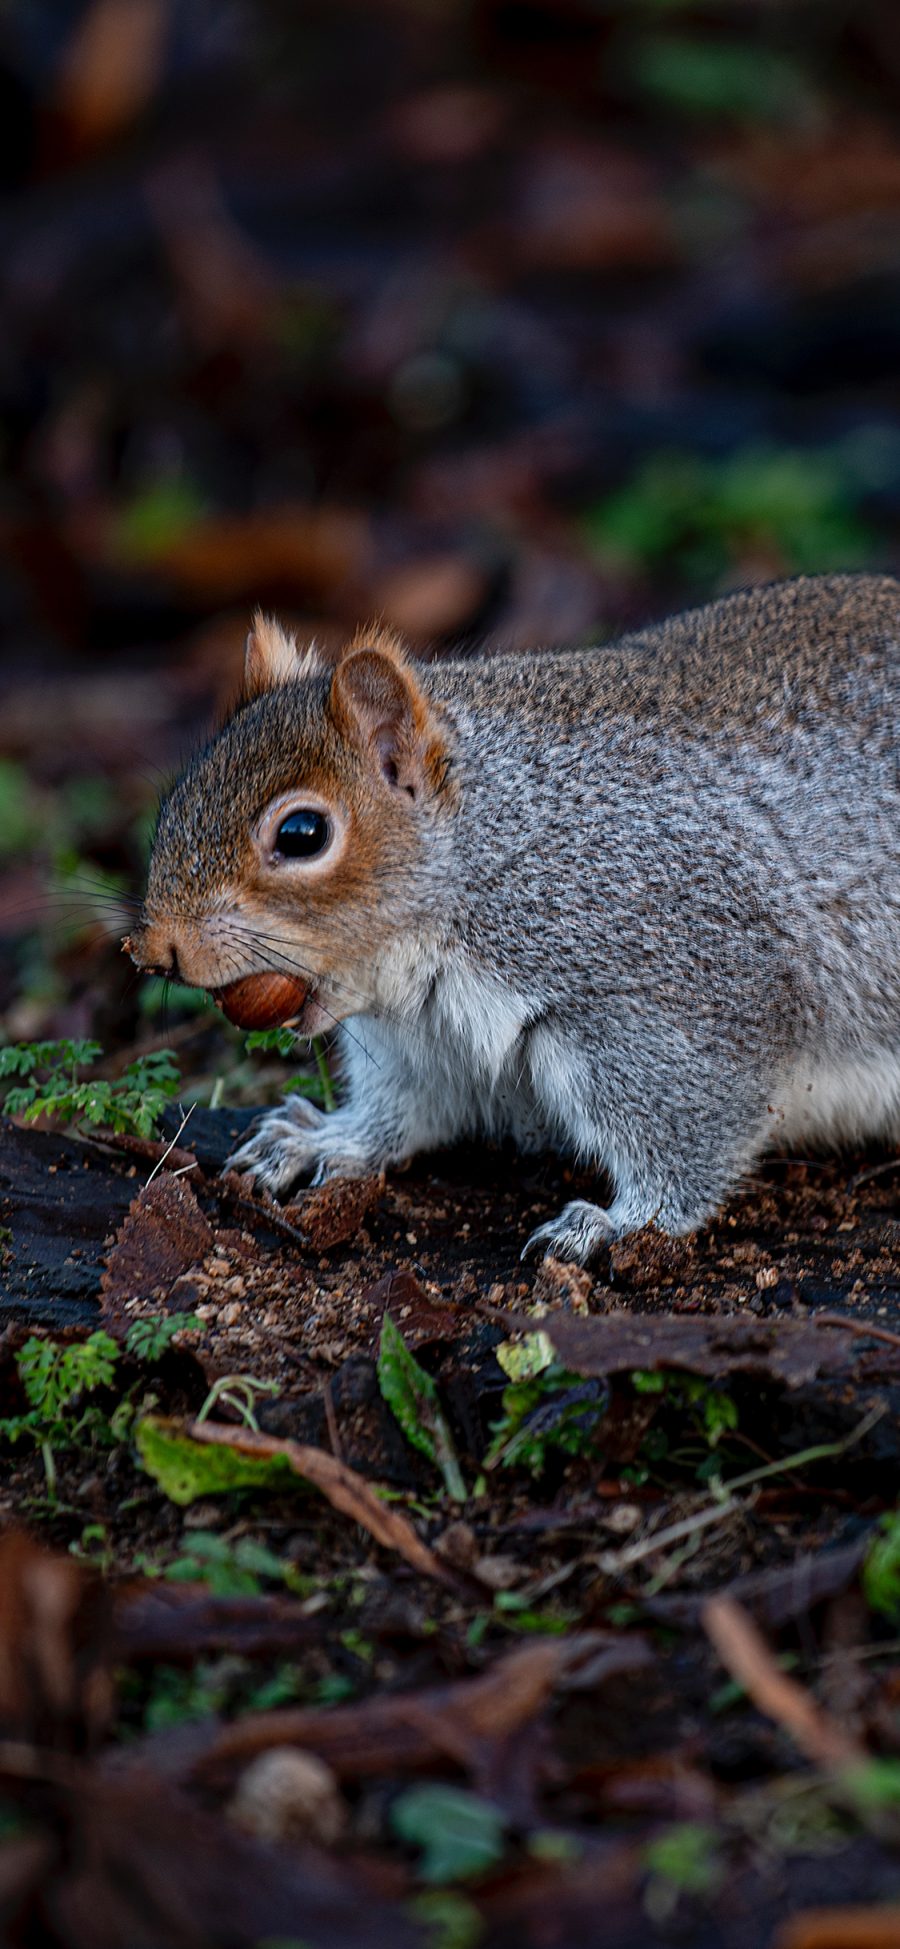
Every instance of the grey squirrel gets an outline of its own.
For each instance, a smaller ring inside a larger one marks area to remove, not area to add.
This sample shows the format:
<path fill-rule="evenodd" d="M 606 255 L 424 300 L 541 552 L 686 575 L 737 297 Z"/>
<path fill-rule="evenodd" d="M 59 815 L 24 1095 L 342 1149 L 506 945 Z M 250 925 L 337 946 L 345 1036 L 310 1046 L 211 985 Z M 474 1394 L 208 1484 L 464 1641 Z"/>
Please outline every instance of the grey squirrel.
<path fill-rule="evenodd" d="M 292 1021 L 307 1036 L 339 1021 L 345 1100 L 329 1115 L 296 1096 L 267 1114 L 230 1162 L 276 1193 L 300 1178 L 367 1174 L 468 1134 L 511 1136 L 523 1152 L 553 1146 L 612 1180 L 611 1203 L 569 1202 L 527 1245 L 585 1263 L 605 1243 L 653 1222 L 668 1234 L 686 1234 L 715 1212 L 768 1147 L 900 1136 L 900 777 L 898 773 L 900 583 L 885 576 L 828 576 L 751 589 L 630 635 L 610 647 L 414 663 L 389 635 L 361 633 L 332 665 L 260 617 L 248 641 L 244 690 L 231 719 L 188 766 L 161 808 L 142 921 L 127 944 L 137 964 L 209 989 L 237 1021 Z"/>

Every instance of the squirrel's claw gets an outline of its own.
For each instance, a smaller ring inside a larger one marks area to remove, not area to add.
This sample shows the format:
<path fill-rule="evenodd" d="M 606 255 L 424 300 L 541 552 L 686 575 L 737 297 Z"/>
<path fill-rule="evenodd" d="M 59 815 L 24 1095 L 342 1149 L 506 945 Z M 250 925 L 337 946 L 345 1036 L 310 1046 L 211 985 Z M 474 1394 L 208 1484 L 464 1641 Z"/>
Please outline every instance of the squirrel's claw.
<path fill-rule="evenodd" d="M 265 1115 L 246 1140 L 226 1161 L 226 1169 L 248 1174 L 272 1194 L 285 1191 L 302 1176 L 316 1169 L 321 1162 L 321 1132 L 324 1116 L 316 1107 L 294 1098 Z"/>
<path fill-rule="evenodd" d="M 605 1209 L 583 1200 L 569 1202 L 556 1218 L 538 1227 L 529 1237 L 520 1256 L 522 1261 L 537 1255 L 553 1257 L 565 1263 L 587 1264 L 615 1235 Z"/>

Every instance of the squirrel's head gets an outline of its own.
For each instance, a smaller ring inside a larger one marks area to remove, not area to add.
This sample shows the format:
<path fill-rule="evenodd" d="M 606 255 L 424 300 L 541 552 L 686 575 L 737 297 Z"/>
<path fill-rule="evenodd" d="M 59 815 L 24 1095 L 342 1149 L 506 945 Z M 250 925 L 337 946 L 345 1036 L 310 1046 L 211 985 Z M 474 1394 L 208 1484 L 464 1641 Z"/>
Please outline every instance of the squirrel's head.
<path fill-rule="evenodd" d="M 424 865 L 434 859 L 433 831 L 453 809 L 455 789 L 449 731 L 394 639 L 377 630 L 357 635 L 334 664 L 322 661 L 314 648 L 302 653 L 278 625 L 257 615 L 247 645 L 243 688 L 235 710 L 213 741 L 191 761 L 160 809 L 142 918 L 125 945 L 138 967 L 209 989 L 241 1026 L 265 1027 L 291 1020 L 306 1034 L 373 1004 L 374 966 L 421 911 Z"/>

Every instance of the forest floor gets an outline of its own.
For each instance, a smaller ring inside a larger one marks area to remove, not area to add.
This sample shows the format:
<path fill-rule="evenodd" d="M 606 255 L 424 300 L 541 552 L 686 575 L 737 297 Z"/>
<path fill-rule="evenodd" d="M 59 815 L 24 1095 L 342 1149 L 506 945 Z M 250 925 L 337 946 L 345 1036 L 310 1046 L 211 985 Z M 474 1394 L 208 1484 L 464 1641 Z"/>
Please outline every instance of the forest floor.
<path fill-rule="evenodd" d="M 161 1139 L 79 1137 L 5 1122 L 0 1153 L 0 1220 L 5 1228 L 1 1404 L 10 1431 L 0 1495 L 0 1681 L 3 1910 L 10 1942 L 133 1943 L 535 1945 L 688 1943 L 734 1949 L 875 1949 L 900 1940 L 900 1725 L 897 1682 L 900 1291 L 899 1159 L 770 1160 L 754 1185 L 697 1239 L 675 1243 L 647 1233 L 616 1248 L 598 1270 L 520 1263 L 521 1242 L 571 1188 L 560 1167 L 473 1149 L 420 1161 L 408 1173 L 304 1193 L 280 1209 L 221 1167 L 249 1111 L 170 1109 Z"/>

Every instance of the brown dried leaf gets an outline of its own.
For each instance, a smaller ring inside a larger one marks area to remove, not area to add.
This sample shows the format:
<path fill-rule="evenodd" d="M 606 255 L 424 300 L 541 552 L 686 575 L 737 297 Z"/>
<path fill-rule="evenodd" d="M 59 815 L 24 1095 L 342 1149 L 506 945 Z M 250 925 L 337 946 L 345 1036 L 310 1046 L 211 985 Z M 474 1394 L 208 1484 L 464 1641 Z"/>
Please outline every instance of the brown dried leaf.
<path fill-rule="evenodd" d="M 117 1332 L 131 1324 L 125 1302 L 136 1299 L 154 1299 L 164 1302 L 177 1278 L 206 1257 L 213 1244 L 213 1231 L 190 1185 L 182 1178 L 163 1171 L 142 1189 L 131 1205 L 101 1278 L 101 1316 L 106 1326 Z"/>
<path fill-rule="evenodd" d="M 360 1475 L 324 1450 L 287 1439 L 280 1439 L 246 1429 L 206 1421 L 190 1424 L 185 1432 L 195 1441 L 229 1447 L 238 1453 L 263 1457 L 284 1456 L 298 1475 L 314 1484 L 337 1509 L 362 1525 L 381 1545 L 399 1553 L 417 1572 L 455 1586 L 458 1582 L 451 1571 L 419 1537 L 409 1520 L 399 1511 L 382 1502 Z"/>
<path fill-rule="evenodd" d="M 114 1615 L 114 1657 L 118 1663 L 191 1663 L 200 1655 L 230 1654 L 249 1658 L 296 1654 L 302 1644 L 319 1642 L 323 1633 L 320 1619 L 304 1617 L 300 1601 L 278 1593 L 260 1597 L 217 1597 L 202 1586 L 153 1581 L 129 1584 L 116 1592 Z"/>
<path fill-rule="evenodd" d="M 860 1906 L 810 1910 L 793 1917 L 779 1929 L 772 1943 L 772 1949 L 897 1949 L 900 1944 L 900 1906 L 893 1904 L 881 1906 Z"/>
<path fill-rule="evenodd" d="M 77 1750 L 94 1741 L 109 1722 L 113 1695 L 105 1664 L 108 1639 L 108 1600 L 99 1579 L 67 1557 L 49 1554 L 22 1532 L 9 1530 L 0 1540 L 0 1737 Z"/>
<path fill-rule="evenodd" d="M 566 1313 L 551 1313 L 540 1322 L 561 1361 L 574 1373 L 600 1377 L 637 1370 L 679 1369 L 718 1380 L 741 1372 L 797 1388 L 826 1373 L 846 1367 L 856 1343 L 851 1331 L 818 1329 L 814 1320 L 772 1319 L 687 1315 L 638 1315 L 619 1310 L 600 1316 L 581 1317 Z M 533 1322 L 518 1317 L 514 1323 L 524 1330 L 533 1330 Z"/>
<path fill-rule="evenodd" d="M 441 1340 L 456 1339 L 467 1316 L 459 1307 L 433 1300 L 412 1272 L 400 1269 L 388 1273 L 364 1290 L 360 1298 L 360 1307 L 369 1308 L 373 1332 L 373 1340 L 377 1341 L 385 1312 L 389 1311 L 408 1345 L 418 1346 Z"/>
<path fill-rule="evenodd" d="M 463 630 L 472 623 L 484 602 L 487 591 L 487 578 L 475 563 L 459 555 L 444 555 L 416 560 L 391 569 L 373 584 L 369 593 L 369 607 L 404 635 L 422 640 Z"/>
<path fill-rule="evenodd" d="M 59 79 L 54 110 L 79 148 L 90 149 L 108 140 L 132 123 L 154 94 L 163 63 L 171 0 L 93 0 L 79 21 L 66 50 Z"/>
<path fill-rule="evenodd" d="M 847 1545 L 803 1554 L 784 1564 L 779 1564 L 738 1577 L 717 1594 L 732 1598 L 770 1630 L 777 1630 L 795 1618 L 807 1616 L 819 1604 L 843 1593 L 854 1580 L 865 1555 L 869 1538 L 865 1534 Z M 645 1598 L 645 1607 L 651 1615 L 688 1628 L 698 1623 L 705 1599 L 701 1593 L 679 1593 Z"/>
<path fill-rule="evenodd" d="M 701 1614 L 703 1626 L 727 1670 L 746 1690 L 759 1710 L 784 1728 L 807 1758 L 815 1765 L 828 1769 L 858 1763 L 866 1757 L 862 1745 L 819 1705 L 808 1690 L 780 1668 L 757 1626 L 739 1604 L 725 1595 L 709 1599 Z"/>
<path fill-rule="evenodd" d="M 364 519 L 347 510 L 286 505 L 256 513 L 208 518 L 152 547 L 135 543 L 111 509 L 81 512 L 71 518 L 72 540 L 78 555 L 100 565 L 164 574 L 189 595 L 204 603 L 255 598 L 260 588 L 272 587 L 322 598 L 363 570 L 368 550 L 368 528 Z"/>
<path fill-rule="evenodd" d="M 238 1831 L 232 1823 L 191 1803 L 170 1781 L 162 1792 L 158 1776 L 135 1768 L 108 1781 L 80 1767 L 56 1787 L 53 1806 L 54 1860 L 35 1855 L 30 1899 L 24 1904 L 20 1882 L 17 1941 L 50 1941 L 64 1949 L 206 1949 L 254 1949 L 263 1942 L 307 1940 L 319 1949 L 416 1949 L 422 1934 L 396 1902 L 388 1901 L 346 1861 L 337 1862 L 313 1846 L 272 1847 Z"/>

